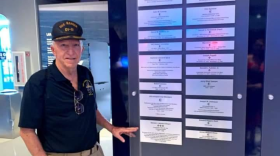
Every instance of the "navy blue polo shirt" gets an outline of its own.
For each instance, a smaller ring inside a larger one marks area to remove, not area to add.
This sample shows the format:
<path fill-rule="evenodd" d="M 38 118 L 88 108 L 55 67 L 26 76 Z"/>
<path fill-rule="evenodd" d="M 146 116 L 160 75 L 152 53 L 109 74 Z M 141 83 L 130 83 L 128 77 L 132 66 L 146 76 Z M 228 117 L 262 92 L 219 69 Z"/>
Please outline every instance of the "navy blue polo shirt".
<path fill-rule="evenodd" d="M 63 76 L 56 66 L 54 60 L 54 63 L 46 69 L 39 71 L 31 76 L 25 86 L 22 99 L 20 116 L 19 127 L 26 128 L 37 129 L 37 134 L 45 152 L 68 153 L 79 152 L 94 147 L 97 140 L 96 117 L 96 111 L 97 107 L 96 102 L 93 77 L 90 71 L 85 67 L 78 65 L 77 69 L 78 73 L 78 88 L 83 94 L 83 99 L 79 102 L 84 105 L 84 113 L 80 114 L 81 115 L 76 114 L 74 106 L 74 92 L 75 90 L 72 86 L 71 82 Z"/>

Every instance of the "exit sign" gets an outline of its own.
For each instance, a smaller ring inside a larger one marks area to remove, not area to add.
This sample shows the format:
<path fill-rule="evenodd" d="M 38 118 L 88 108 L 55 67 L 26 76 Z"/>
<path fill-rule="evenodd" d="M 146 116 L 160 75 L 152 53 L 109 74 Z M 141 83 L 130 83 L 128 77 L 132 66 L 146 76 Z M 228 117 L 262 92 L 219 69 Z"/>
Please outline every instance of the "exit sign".
<path fill-rule="evenodd" d="M 6 60 L 6 52 L 0 52 L 0 60 Z"/>

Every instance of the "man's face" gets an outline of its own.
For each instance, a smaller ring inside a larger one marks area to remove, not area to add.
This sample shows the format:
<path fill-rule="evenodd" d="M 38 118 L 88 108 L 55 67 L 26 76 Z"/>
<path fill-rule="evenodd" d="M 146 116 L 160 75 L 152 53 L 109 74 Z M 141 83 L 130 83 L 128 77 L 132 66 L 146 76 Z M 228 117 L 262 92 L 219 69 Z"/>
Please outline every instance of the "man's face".
<path fill-rule="evenodd" d="M 51 48 L 56 58 L 57 63 L 67 68 L 75 68 L 79 62 L 83 51 L 82 45 L 81 45 L 79 40 L 63 40 L 61 41 L 55 41 L 53 45 Z"/>

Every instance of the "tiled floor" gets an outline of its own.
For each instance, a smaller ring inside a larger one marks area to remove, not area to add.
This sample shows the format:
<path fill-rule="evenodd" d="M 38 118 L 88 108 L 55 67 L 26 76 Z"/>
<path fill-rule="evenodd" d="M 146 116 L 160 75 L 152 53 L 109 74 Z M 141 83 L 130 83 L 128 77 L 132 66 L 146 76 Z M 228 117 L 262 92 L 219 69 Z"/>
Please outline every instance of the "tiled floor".
<path fill-rule="evenodd" d="M 0 152 L 1 150 L 0 156 L 31 156 L 26 147 L 23 141 L 19 136 L 18 138 L 11 140 L 8 141 L 6 140 L 0 144 Z M 3 140 L 2 138 L 1 141 Z"/>
<path fill-rule="evenodd" d="M 0 144 L 11 140 L 12 139 L 4 139 L 0 138 Z"/>

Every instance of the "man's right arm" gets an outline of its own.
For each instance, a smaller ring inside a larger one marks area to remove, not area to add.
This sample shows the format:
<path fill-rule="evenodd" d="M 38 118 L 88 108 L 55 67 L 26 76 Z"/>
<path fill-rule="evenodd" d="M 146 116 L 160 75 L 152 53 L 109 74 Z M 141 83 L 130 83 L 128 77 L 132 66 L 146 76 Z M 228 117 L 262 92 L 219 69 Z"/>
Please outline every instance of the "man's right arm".
<path fill-rule="evenodd" d="M 43 149 L 41 144 L 36 134 L 34 129 L 24 128 L 20 128 L 20 135 L 23 140 L 25 143 L 29 151 L 32 155 L 33 156 L 47 156 L 44 150 Z"/>
<path fill-rule="evenodd" d="M 44 92 L 46 87 L 45 83 L 41 83 L 46 81 L 45 78 L 45 73 L 44 71 L 40 71 L 32 75 L 28 81 L 25 85 L 22 98 L 19 122 L 18 126 L 20 127 L 20 135 L 27 147 L 32 156 L 46 156 L 46 154 L 43 148 L 43 144 L 41 143 L 39 138 L 35 132 L 35 130 L 41 128 L 42 126 L 44 107 Z"/>

